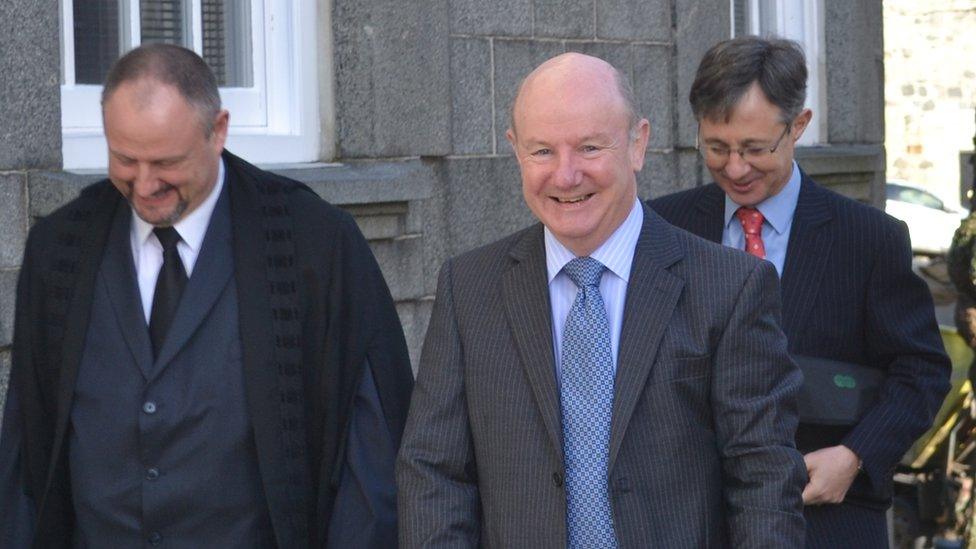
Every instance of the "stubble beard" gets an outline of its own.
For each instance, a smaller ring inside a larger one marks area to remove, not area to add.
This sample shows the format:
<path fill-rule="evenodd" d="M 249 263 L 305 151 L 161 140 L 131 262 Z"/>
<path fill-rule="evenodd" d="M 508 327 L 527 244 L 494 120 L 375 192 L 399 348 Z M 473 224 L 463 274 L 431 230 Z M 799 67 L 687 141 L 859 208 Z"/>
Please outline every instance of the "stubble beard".
<path fill-rule="evenodd" d="M 177 192 L 179 199 L 170 212 L 164 216 L 150 217 L 135 204 L 132 199 L 132 192 L 130 188 L 129 194 L 125 197 L 130 206 L 139 218 L 155 227 L 166 227 L 173 226 L 183 215 L 187 210 L 189 205 L 188 201 Z"/>

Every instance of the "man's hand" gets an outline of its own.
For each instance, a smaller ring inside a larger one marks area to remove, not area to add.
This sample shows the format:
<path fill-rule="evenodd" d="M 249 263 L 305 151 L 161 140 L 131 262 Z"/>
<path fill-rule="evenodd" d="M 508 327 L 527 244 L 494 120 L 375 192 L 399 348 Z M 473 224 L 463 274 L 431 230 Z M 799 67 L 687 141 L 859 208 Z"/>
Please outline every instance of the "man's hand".
<path fill-rule="evenodd" d="M 808 471 L 809 481 L 803 491 L 802 496 L 805 505 L 813 505 L 829 503 L 834 504 L 842 502 L 846 493 L 857 474 L 859 469 L 860 460 L 854 452 L 842 445 L 824 448 L 805 455 L 804 460 Z"/>

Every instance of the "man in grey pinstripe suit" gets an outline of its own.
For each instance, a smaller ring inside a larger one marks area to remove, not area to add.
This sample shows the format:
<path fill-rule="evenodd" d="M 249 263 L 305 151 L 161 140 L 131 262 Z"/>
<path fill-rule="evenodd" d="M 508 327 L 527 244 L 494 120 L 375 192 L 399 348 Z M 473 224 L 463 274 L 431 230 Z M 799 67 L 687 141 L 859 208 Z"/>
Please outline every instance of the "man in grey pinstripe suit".
<path fill-rule="evenodd" d="M 787 354 L 785 337 L 779 327 L 779 290 L 775 269 L 767 263 L 708 242 L 670 226 L 636 199 L 636 173 L 643 165 L 650 125 L 638 117 L 627 81 L 611 66 L 595 58 L 570 52 L 543 63 L 523 81 L 516 98 L 508 136 L 521 169 L 525 201 L 541 223 L 446 262 L 442 273 L 397 467 L 401 543 L 404 547 L 459 546 L 514 547 L 797 547 L 804 541 L 801 492 L 806 480 L 802 458 L 792 443 L 797 421 L 794 400 L 802 378 Z M 609 432 L 604 501 L 609 498 L 610 536 L 599 543 L 577 543 L 567 536 L 567 520 L 566 411 L 560 407 L 561 384 L 565 384 L 562 329 L 577 289 L 562 267 L 579 256 L 592 258 L 605 265 L 599 285 L 608 320 L 614 368 L 610 425 L 594 425 L 594 432 Z"/>

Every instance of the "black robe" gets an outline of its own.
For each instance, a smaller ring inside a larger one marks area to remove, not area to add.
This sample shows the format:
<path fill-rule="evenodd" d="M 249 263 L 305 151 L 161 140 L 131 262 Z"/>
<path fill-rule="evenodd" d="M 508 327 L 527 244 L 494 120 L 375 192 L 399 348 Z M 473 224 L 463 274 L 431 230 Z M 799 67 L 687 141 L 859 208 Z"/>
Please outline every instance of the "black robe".
<path fill-rule="evenodd" d="M 261 170 L 224 151 L 231 209 L 235 280 L 237 284 L 247 406 L 252 420 L 263 485 L 279 547 L 325 547 L 344 459 L 351 409 L 366 363 L 370 369 L 394 447 L 399 447 L 413 381 L 405 342 L 392 299 L 375 259 L 351 216 L 321 200 L 304 185 Z M 31 229 L 18 284 L 11 382 L 21 409 L 20 440 L 23 484 L 36 509 L 35 547 L 69 547 L 74 525 L 66 442 L 73 391 L 85 338 L 94 285 L 115 209 L 129 206 L 108 180 L 87 187 L 78 198 L 40 221 Z"/>

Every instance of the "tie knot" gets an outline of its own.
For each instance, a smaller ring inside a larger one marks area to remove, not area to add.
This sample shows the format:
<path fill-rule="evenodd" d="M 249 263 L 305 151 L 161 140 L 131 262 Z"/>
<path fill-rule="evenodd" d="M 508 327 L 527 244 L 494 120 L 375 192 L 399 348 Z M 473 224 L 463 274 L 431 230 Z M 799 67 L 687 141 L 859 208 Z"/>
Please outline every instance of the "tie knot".
<path fill-rule="evenodd" d="M 763 214 L 756 209 L 749 207 L 740 207 L 735 213 L 743 227 L 744 232 L 747 234 L 754 235 L 761 234 L 761 229 L 764 219 Z"/>
<path fill-rule="evenodd" d="M 563 269 L 573 282 L 581 289 L 587 286 L 598 286 L 605 266 L 598 261 L 590 257 L 577 257 L 566 264 Z"/>
<path fill-rule="evenodd" d="M 178 242 L 181 240 L 181 237 L 174 227 L 171 226 L 167 227 L 157 227 L 152 230 L 162 245 L 164 251 L 174 251 Z"/>

